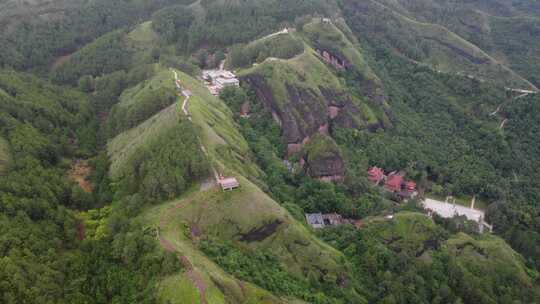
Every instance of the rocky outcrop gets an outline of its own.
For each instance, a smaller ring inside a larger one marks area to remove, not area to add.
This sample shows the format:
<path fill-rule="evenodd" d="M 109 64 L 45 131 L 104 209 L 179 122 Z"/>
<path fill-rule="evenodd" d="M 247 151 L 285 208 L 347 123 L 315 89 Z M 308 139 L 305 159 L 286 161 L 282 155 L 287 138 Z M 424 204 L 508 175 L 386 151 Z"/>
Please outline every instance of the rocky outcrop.
<path fill-rule="evenodd" d="M 303 156 L 302 156 L 304 168 L 308 175 L 321 181 L 330 182 L 340 181 L 343 180 L 345 173 L 345 167 L 340 149 L 332 138 L 328 136 L 320 134 L 316 134 L 305 146 L 302 152 Z"/>
<path fill-rule="evenodd" d="M 352 66 L 351 65 L 351 64 L 345 57 L 328 50 L 321 47 L 317 47 L 316 50 L 319 55 L 326 63 L 330 64 L 335 68 L 339 70 L 345 70 Z"/>
<path fill-rule="evenodd" d="M 330 135 L 335 126 L 350 128 L 355 128 L 367 126 L 366 120 L 359 108 L 353 102 L 348 94 L 321 88 L 307 89 L 285 84 L 287 98 L 286 102 L 276 100 L 270 87 L 262 75 L 256 74 L 250 74 L 241 78 L 242 82 L 247 83 L 255 92 L 257 97 L 272 114 L 273 118 L 281 126 L 283 141 L 288 147 L 289 154 L 296 153 L 301 149 L 307 138 L 314 134 L 319 133 Z"/>

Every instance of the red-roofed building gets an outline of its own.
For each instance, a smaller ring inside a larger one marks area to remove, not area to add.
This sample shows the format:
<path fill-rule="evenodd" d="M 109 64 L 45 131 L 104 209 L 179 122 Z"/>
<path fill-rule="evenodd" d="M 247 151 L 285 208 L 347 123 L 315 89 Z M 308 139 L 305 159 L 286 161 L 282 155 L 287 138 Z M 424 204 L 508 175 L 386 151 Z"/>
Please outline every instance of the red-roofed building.
<path fill-rule="evenodd" d="M 384 172 L 382 169 L 375 166 L 376 167 L 371 167 L 368 171 L 368 181 L 376 185 L 384 178 Z"/>
<path fill-rule="evenodd" d="M 407 183 L 406 181 L 406 189 L 410 191 L 415 191 L 416 189 L 416 183 L 412 181 L 408 181 Z"/>
<path fill-rule="evenodd" d="M 402 175 L 398 173 L 394 173 L 396 174 L 389 175 L 384 185 L 385 188 L 390 191 L 394 192 L 398 192 L 402 190 L 402 186 L 404 181 Z"/>

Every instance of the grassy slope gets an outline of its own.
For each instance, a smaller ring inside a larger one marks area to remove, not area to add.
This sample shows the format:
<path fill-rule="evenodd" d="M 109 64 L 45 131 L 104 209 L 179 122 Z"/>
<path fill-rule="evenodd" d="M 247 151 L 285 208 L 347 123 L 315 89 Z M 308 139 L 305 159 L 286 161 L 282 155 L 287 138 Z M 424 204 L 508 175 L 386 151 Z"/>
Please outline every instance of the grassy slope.
<path fill-rule="evenodd" d="M 200 81 L 193 78 L 184 73 L 177 71 L 182 84 L 184 87 L 189 89 L 193 94 L 189 101 L 188 107 L 188 111 L 192 117 L 194 123 L 200 129 L 199 134 L 201 141 L 208 153 L 214 167 L 217 171 L 226 174 L 237 173 L 256 181 L 263 172 L 255 166 L 251 160 L 252 155 L 247 143 L 238 130 L 236 125 L 232 117 L 232 113 L 229 109 L 222 101 L 210 94 L 207 88 L 204 87 Z"/>
<path fill-rule="evenodd" d="M 130 42 L 134 44 L 151 45 L 158 41 L 159 37 L 153 30 L 151 20 L 146 22 L 142 23 L 136 27 L 133 31 L 128 34 L 128 38 Z"/>
<path fill-rule="evenodd" d="M 178 200 L 157 205 L 146 210 L 139 218 L 148 226 L 158 227 L 164 215 L 169 216 L 174 219 L 161 226 L 160 233 L 168 239 L 180 253 L 188 258 L 207 286 L 206 296 L 208 303 L 296 303 L 295 299 L 279 299 L 264 290 L 231 277 L 203 255 L 186 234 L 187 228 L 197 219 L 197 225 L 203 232 L 232 240 L 238 245 L 248 250 L 267 248 L 278 255 L 293 273 L 300 274 L 306 271 L 318 272 L 314 266 L 328 270 L 329 274 L 336 274 L 343 271 L 338 264 L 341 253 L 324 244 L 311 235 L 306 228 L 297 222 L 282 208 L 252 182 L 259 183 L 258 178 L 262 173 L 251 161 L 251 155 L 247 144 L 235 126 L 230 110 L 218 99 L 210 94 L 199 81 L 179 72 L 179 76 L 184 86 L 194 92 L 187 107 L 198 130 L 200 139 L 217 171 L 237 177 L 242 185 L 241 189 L 228 193 L 221 192 L 217 187 L 205 192 L 200 192 L 195 189 Z M 129 155 L 149 138 L 173 125 L 183 115 L 176 104 L 164 110 L 137 127 L 118 135 L 107 145 L 112 162 L 111 173 L 114 177 L 124 164 Z M 163 301 L 170 300 L 174 303 L 191 303 L 198 298 L 198 290 L 182 274 L 167 278 L 159 284 L 160 296 Z M 274 218 L 283 222 L 276 233 L 262 242 L 247 244 L 237 241 L 237 232 L 245 232 L 263 225 Z M 172 84 L 173 73 L 169 71 Z M 299 241 L 305 245 L 299 245 L 294 241 Z M 174 209 L 179 203 L 182 207 Z"/>
<path fill-rule="evenodd" d="M 128 108 L 142 99 L 147 95 L 164 88 L 167 89 L 175 89 L 175 84 L 171 80 L 170 82 L 171 72 L 165 69 L 159 67 L 155 64 L 155 69 L 156 73 L 155 76 L 148 80 L 140 83 L 134 87 L 128 89 L 124 91 L 120 97 L 120 101 L 114 107 L 124 110 L 130 109 Z"/>
<path fill-rule="evenodd" d="M 248 284 L 241 283 L 225 273 L 202 255 L 190 244 L 179 244 L 175 242 L 175 245 L 182 254 L 186 255 L 196 268 L 204 270 L 203 278 L 208 287 L 206 294 L 207 303 L 235 303 L 240 300 L 244 303 L 263 303 L 257 300 L 262 297 L 272 299 L 269 303 L 280 303 L 280 301 L 266 292 Z M 183 118 L 179 104 L 182 100 L 170 106 L 138 126 L 120 134 L 108 143 L 108 151 L 111 161 L 110 173 L 113 178 L 118 176 L 129 158 L 138 148 L 146 143 L 151 138 L 166 131 L 175 126 L 179 119 Z M 195 303 L 199 297 L 199 293 L 196 287 L 182 273 L 163 280 L 158 286 L 160 302 L 165 303 L 169 302 L 174 303 Z M 147 225 L 158 227 L 162 215 L 168 212 L 168 208 L 174 206 L 177 202 L 168 202 L 152 208 L 143 214 L 140 219 Z M 213 137 L 204 136 L 210 139 L 209 146 L 225 143 L 215 133 Z M 181 236 L 174 224 L 169 232 L 176 235 L 167 237 L 173 239 Z M 164 76 L 168 74 L 170 83 L 174 84 L 172 71 L 164 70 Z M 222 292 L 221 288 L 227 291 L 227 296 Z M 204 132 L 204 128 L 201 128 L 202 133 L 208 134 L 210 132 Z M 225 302 L 226 297 L 231 301 Z M 187 197 L 194 195 L 187 193 Z M 249 298 L 251 302 L 245 300 Z M 219 286 L 214 281 L 218 282 Z"/>
<path fill-rule="evenodd" d="M 382 217 L 372 217 L 365 220 L 367 225 L 369 234 L 375 237 L 384 243 L 390 243 L 395 247 L 399 247 L 409 252 L 418 252 L 422 251 L 425 242 L 432 238 L 437 228 L 436 224 L 429 218 L 423 214 L 412 212 L 401 212 L 394 215 L 392 221 Z"/>
<path fill-rule="evenodd" d="M 388 6 L 384 5 L 382 1 L 369 1 L 369 13 L 366 14 L 371 17 L 376 16 L 378 20 L 383 20 L 392 29 L 393 33 L 401 37 L 413 36 L 416 42 L 412 41 L 406 43 L 415 43 L 422 42 L 430 50 L 427 58 L 421 59 L 423 63 L 443 72 L 462 73 L 466 75 L 473 75 L 482 79 L 497 80 L 503 82 L 508 85 L 531 87 L 529 82 L 473 44 L 452 32 L 443 26 L 426 22 L 420 22 L 402 14 L 397 10 L 392 9 Z M 488 61 L 484 64 L 473 64 L 461 56 L 456 56 L 456 51 L 440 43 L 441 42 L 478 59 Z"/>
<path fill-rule="evenodd" d="M 10 153 L 9 143 L 3 138 L 0 137 L 0 176 L 2 176 L 6 174 L 7 168 L 9 164 L 10 158 L 11 158 Z"/>
<path fill-rule="evenodd" d="M 152 23 L 150 20 L 139 25 L 132 31 L 126 35 L 126 45 L 127 49 L 133 53 L 132 58 L 132 65 L 135 66 L 145 63 L 152 62 L 151 55 L 151 50 L 159 45 L 159 36 L 152 28 Z"/>
<path fill-rule="evenodd" d="M 310 46 L 306 45 L 306 49 L 304 53 L 289 60 L 267 60 L 260 64 L 251 68 L 240 71 L 239 75 L 242 76 L 254 73 L 263 75 L 271 88 L 277 103 L 283 107 L 289 100 L 285 83 L 308 90 L 315 94 L 322 107 L 326 105 L 325 98 L 318 88 L 325 88 L 335 92 L 344 92 L 345 88 L 335 74 L 331 71 L 329 67 L 318 59 L 316 53 Z M 373 111 L 367 103 L 353 96 L 353 100 L 360 108 L 364 117 L 368 123 L 377 123 L 377 118 Z M 294 113 L 297 121 L 301 122 L 304 119 L 298 113 Z M 364 122 L 358 120 L 358 125 L 364 125 Z"/>
<path fill-rule="evenodd" d="M 523 258 L 499 237 L 489 234 L 478 235 L 473 237 L 463 233 L 458 233 L 442 243 L 439 250 L 449 255 L 453 266 L 466 273 L 469 281 L 484 281 L 483 288 L 495 288 L 499 285 L 496 280 L 510 280 L 519 288 L 534 288 L 534 277 L 538 275 L 532 272 L 525 266 Z M 412 212 L 401 212 L 394 215 L 394 219 L 390 220 L 377 217 L 366 220 L 367 231 L 385 244 L 390 243 L 390 247 L 398 247 L 405 251 L 414 253 L 423 252 L 427 241 L 434 238 L 440 232 L 436 224 L 428 217 L 423 214 Z M 431 259 L 426 259 L 426 255 L 422 255 L 421 260 L 428 263 Z M 427 254 L 433 249 L 425 248 Z M 485 281 L 488 277 L 491 281 Z"/>
<path fill-rule="evenodd" d="M 356 69 L 362 73 L 366 79 L 372 80 L 380 84 L 380 81 L 368 64 L 363 56 L 361 46 L 357 43 L 353 44 L 345 34 L 337 27 L 333 24 L 323 24 L 320 19 L 314 19 L 313 21 L 305 25 L 303 29 L 307 37 L 307 39 L 312 41 L 316 40 L 324 46 L 326 46 L 339 49 L 339 50 L 343 55 L 348 60 L 354 65 Z"/>
<path fill-rule="evenodd" d="M 108 154 L 111 160 L 111 164 L 110 173 L 113 178 L 118 177 L 123 168 L 132 154 L 147 141 L 151 138 L 154 138 L 158 134 L 162 133 L 176 125 L 180 116 L 178 109 L 178 104 L 173 104 L 155 115 L 143 123 L 136 127 L 120 134 L 110 141 L 107 145 Z"/>
<path fill-rule="evenodd" d="M 175 87 L 174 82 L 170 81 L 171 75 L 170 71 L 164 69 L 160 69 L 158 73 L 152 78 L 124 91 L 120 97 L 120 102 L 117 104 L 121 107 L 128 107 L 132 104 L 137 102 L 141 95 L 147 93 L 145 90 L 157 90 L 162 87 L 170 88 L 174 89 Z"/>
<path fill-rule="evenodd" d="M 529 269 L 525 266 L 523 257 L 515 251 L 502 239 L 496 236 L 488 234 L 475 237 L 474 238 L 461 232 L 444 243 L 444 250 L 448 252 L 465 276 L 471 278 L 478 282 L 482 282 L 484 289 L 491 289 L 492 294 L 497 294 L 496 290 L 500 281 L 512 282 L 515 292 L 521 289 L 530 290 L 531 295 L 535 295 L 537 300 L 540 295 L 540 290 L 534 279 L 539 277 L 536 271 Z"/>
<path fill-rule="evenodd" d="M 540 69 L 538 62 L 538 50 L 540 46 L 536 35 L 540 18 L 540 13 L 534 1 L 521 1 L 517 2 L 496 0 L 488 1 L 469 1 L 446 3 L 435 1 L 422 1 L 422 5 L 418 5 L 418 2 L 413 1 L 377 0 L 385 5 L 412 19 L 441 24 L 461 37 L 475 44 L 500 62 L 528 80 L 538 85 L 538 76 L 534 72 Z"/>
<path fill-rule="evenodd" d="M 253 285 L 236 279 L 225 272 L 200 252 L 189 237 L 189 226 L 192 222 L 185 219 L 185 207 L 195 211 L 199 217 L 204 218 L 213 211 L 205 208 L 206 202 L 223 195 L 221 191 L 215 189 L 208 192 L 194 191 L 177 200 L 153 207 L 144 212 L 141 218 L 147 225 L 160 228 L 160 234 L 170 241 L 177 252 L 185 256 L 193 266 L 195 271 L 200 274 L 202 280 L 207 287 L 206 292 L 206 299 L 209 304 L 218 303 L 285 303 L 294 303 L 294 299 L 290 301 L 280 299 Z M 184 275 L 180 274 L 168 278 L 159 283 L 158 289 L 160 293 L 159 296 L 163 303 L 169 300 L 173 303 L 199 303 L 191 300 L 199 298 L 198 290 L 190 281 L 186 282 Z M 159 225 L 162 218 L 166 214 L 170 215 L 170 222 L 166 225 Z M 181 208 L 174 208 L 180 204 Z"/>
<path fill-rule="evenodd" d="M 298 271 L 298 265 L 293 265 L 292 260 L 293 255 L 300 263 L 302 267 L 310 264 L 309 259 L 317 257 L 307 257 L 309 251 L 314 252 L 322 258 L 320 265 L 328 265 L 330 270 L 337 267 L 335 260 L 340 254 L 314 239 L 303 226 L 294 221 L 288 213 L 250 181 L 242 176 L 248 176 L 259 171 L 250 162 L 247 144 L 235 128 L 231 113 L 220 100 L 210 95 L 208 91 L 196 80 L 184 74 L 180 73 L 183 84 L 194 92 L 194 96 L 191 100 L 189 109 L 195 123 L 202 128 L 201 138 L 212 159 L 216 165 L 216 169 L 236 176 L 242 184 L 242 189 L 229 194 L 224 195 L 218 192 L 217 198 L 207 201 L 208 204 L 215 203 L 211 208 L 221 208 L 217 201 L 227 201 L 235 206 L 206 214 L 200 228 L 213 229 L 222 237 L 234 238 L 237 231 L 228 226 L 234 221 L 241 232 L 246 232 L 263 224 L 273 219 L 278 219 L 284 222 L 283 227 L 273 236 L 260 244 L 252 244 L 253 249 L 259 246 L 270 247 L 280 254 L 289 267 Z M 287 243 L 291 243 L 295 239 L 303 239 L 312 244 L 306 248 L 297 248 L 298 251 L 288 253 L 285 249 Z M 199 204 L 195 204 L 192 212 L 198 212 Z M 183 214 L 187 215 L 187 208 Z"/>

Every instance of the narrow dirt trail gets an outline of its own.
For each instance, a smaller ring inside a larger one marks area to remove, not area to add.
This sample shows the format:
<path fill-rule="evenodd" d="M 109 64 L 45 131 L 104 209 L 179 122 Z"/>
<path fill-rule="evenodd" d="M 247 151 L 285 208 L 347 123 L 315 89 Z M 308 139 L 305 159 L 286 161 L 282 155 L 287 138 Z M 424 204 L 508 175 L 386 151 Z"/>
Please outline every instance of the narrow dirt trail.
<path fill-rule="evenodd" d="M 286 28 L 284 28 L 284 29 L 274 33 L 268 35 L 261 38 L 259 39 L 262 40 L 266 39 L 279 35 L 284 34 L 288 34 L 289 32 L 290 31 Z"/>
<path fill-rule="evenodd" d="M 506 117 L 501 123 L 499 127 L 499 129 L 502 129 L 504 127 L 508 120 Z"/>
<path fill-rule="evenodd" d="M 181 108 L 183 112 L 188 118 L 191 122 L 192 119 L 188 112 L 187 108 L 189 101 L 190 98 L 192 94 L 190 90 L 184 89 L 182 87 L 178 78 L 178 76 L 177 72 L 171 69 L 174 75 L 176 88 L 180 90 L 181 90 L 181 94 L 177 94 L 180 96 L 184 96 L 184 100 Z"/>
<path fill-rule="evenodd" d="M 207 286 L 199 272 L 195 270 L 192 264 L 186 256 L 179 253 L 175 247 L 166 237 L 159 233 L 159 230 L 163 230 L 172 220 L 172 215 L 175 214 L 175 211 L 183 207 L 183 203 L 179 203 L 164 211 L 161 216 L 160 220 L 158 234 L 160 246 L 166 251 L 176 253 L 179 260 L 183 266 L 186 270 L 185 275 L 194 285 L 199 290 L 200 304 L 207 304 L 206 298 L 206 294 Z"/>
<path fill-rule="evenodd" d="M 495 115 L 499 112 L 501 108 L 504 103 L 503 103 L 499 105 L 495 111 L 489 114 L 489 116 L 491 116 Z"/>

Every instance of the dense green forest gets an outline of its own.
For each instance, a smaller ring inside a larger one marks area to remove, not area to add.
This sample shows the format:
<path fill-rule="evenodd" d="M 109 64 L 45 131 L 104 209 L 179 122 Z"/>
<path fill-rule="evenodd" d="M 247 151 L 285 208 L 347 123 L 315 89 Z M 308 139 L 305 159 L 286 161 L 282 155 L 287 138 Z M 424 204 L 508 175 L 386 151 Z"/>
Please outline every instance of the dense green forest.
<path fill-rule="evenodd" d="M 0 179 L 1 215 L 1 230 L 0 247 L 2 252 L 0 276 L 3 282 L 0 287 L 2 303 L 84 303 L 91 301 L 98 303 L 116 302 L 120 303 L 149 302 L 154 297 L 148 273 L 157 276 L 180 269 L 176 258 L 157 250 L 151 234 L 135 223 L 129 224 L 125 221 L 109 222 L 112 226 L 107 234 L 95 239 L 85 238 L 74 208 L 88 209 L 108 201 L 101 201 L 106 195 L 86 201 L 89 205 L 80 206 L 78 192 L 67 178 L 65 172 L 70 166 L 70 158 L 93 156 L 98 147 L 96 140 L 97 124 L 89 103 L 89 96 L 71 89 L 55 86 L 29 75 L 3 70 L 0 77 L 1 132 L 8 145 L 11 156 L 7 166 L 8 174 Z M 103 178 L 98 169 L 107 170 L 107 165 L 101 165 L 96 160 L 96 182 Z M 129 214 L 117 208 L 114 213 L 124 217 Z M 107 185 L 100 192 L 105 193 Z"/>
<path fill-rule="evenodd" d="M 41 6 L 0 0 L 0 26 L 0 94 L 0 303 L 168 303 L 213 303 L 540 303 L 540 142 L 540 94 L 511 92 L 507 87 L 534 90 L 539 86 L 540 5 L 531 0 L 416 1 L 356 0 L 200 0 L 73 1 L 65 5 L 52 0 Z M 493 233 L 480 234 L 474 223 L 463 218 L 427 217 L 419 203 L 424 194 L 473 198 L 486 203 L 486 220 L 494 225 Z M 405 202 L 367 183 L 366 170 L 375 165 L 388 171 L 401 170 L 420 187 L 421 197 Z M 216 98 L 209 94 L 199 78 L 201 69 L 216 68 L 222 60 L 240 75 L 241 87 L 224 88 Z M 306 225 L 305 213 L 339 213 L 349 224 L 317 230 Z M 247 80 L 259 64 L 275 72 L 279 87 Z M 332 166 L 336 160 L 345 167 L 336 182 L 326 182 L 311 171 Z M 238 178 L 240 189 L 222 193 L 212 177 L 221 174 Z M 291 124 L 304 132 L 293 144 L 282 136 Z M 245 210 L 236 210 L 240 199 L 256 200 L 260 211 L 243 204 Z M 222 217 L 225 223 L 211 225 L 202 223 Z M 284 28 L 291 29 L 287 34 L 265 37 Z M 301 146 L 291 153 L 290 144 Z M 188 99 L 181 91 L 190 88 Z"/>
<path fill-rule="evenodd" d="M 67 10 L 64 17 L 59 21 L 51 20 L 46 22 L 46 26 L 39 24 L 24 23 L 16 27 L 14 31 L 4 33 L 0 38 L 4 46 L 0 52 L 0 66 L 9 66 L 20 69 L 29 69 L 44 71 L 55 57 L 71 53 L 100 36 L 121 27 L 133 25 L 149 17 L 152 12 L 164 6 L 174 3 L 174 1 L 148 1 L 144 0 L 130 1 L 113 1 L 102 0 L 83 3 Z"/>

